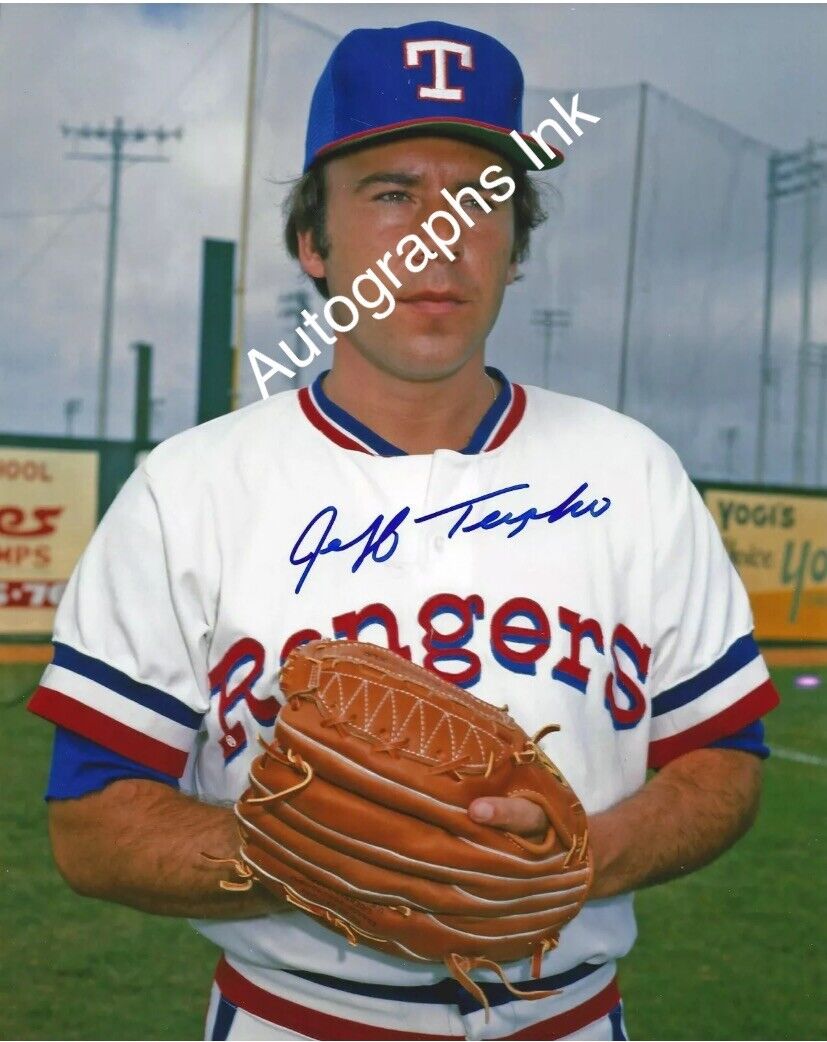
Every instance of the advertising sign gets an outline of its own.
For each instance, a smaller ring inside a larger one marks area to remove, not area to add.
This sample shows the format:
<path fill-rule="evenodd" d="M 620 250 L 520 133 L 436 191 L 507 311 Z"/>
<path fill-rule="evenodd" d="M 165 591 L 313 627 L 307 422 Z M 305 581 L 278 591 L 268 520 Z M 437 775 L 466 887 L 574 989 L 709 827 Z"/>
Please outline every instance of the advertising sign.
<path fill-rule="evenodd" d="M 748 591 L 756 623 L 756 638 L 760 641 L 827 643 L 827 496 L 802 494 L 797 492 L 748 490 L 713 486 L 701 486 L 705 501 L 720 530 L 728 552 Z"/>
<path fill-rule="evenodd" d="M 55 609 L 74 565 L 94 532 L 98 515 L 98 453 L 91 451 L 73 451 L 0 446 L 0 635 L 41 635 L 51 633 Z"/>

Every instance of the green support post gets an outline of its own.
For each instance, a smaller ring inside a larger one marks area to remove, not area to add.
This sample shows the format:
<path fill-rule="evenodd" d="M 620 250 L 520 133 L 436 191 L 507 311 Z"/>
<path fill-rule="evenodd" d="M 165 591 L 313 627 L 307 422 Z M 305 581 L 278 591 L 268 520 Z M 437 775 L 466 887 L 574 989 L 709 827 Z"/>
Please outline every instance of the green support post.
<path fill-rule="evenodd" d="M 232 241 L 205 239 L 203 251 L 202 284 L 200 322 L 200 349 L 197 423 L 202 423 L 226 413 L 231 410 L 233 279 L 235 245 Z"/>
<path fill-rule="evenodd" d="M 134 441 L 140 445 L 150 441 L 151 415 L 152 350 L 152 345 L 140 342 L 133 345 L 136 355 L 136 383 L 134 421 Z"/>

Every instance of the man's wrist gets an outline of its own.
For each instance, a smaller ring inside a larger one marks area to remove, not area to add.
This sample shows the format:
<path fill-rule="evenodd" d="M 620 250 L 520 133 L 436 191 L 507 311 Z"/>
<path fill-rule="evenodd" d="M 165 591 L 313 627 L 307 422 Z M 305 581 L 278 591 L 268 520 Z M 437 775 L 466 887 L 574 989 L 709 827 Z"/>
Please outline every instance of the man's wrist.
<path fill-rule="evenodd" d="M 624 888 L 617 876 L 618 852 L 616 848 L 616 830 L 613 826 L 611 811 L 603 811 L 589 817 L 589 834 L 594 866 L 593 880 L 589 898 L 593 900 L 615 896 L 623 892 Z"/>

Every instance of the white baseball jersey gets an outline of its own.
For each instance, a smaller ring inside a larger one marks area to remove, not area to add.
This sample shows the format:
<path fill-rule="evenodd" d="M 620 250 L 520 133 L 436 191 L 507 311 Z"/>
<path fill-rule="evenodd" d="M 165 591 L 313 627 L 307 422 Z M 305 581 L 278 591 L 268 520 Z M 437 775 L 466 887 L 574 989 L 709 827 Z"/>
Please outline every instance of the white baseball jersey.
<path fill-rule="evenodd" d="M 311 388 L 286 392 L 171 438 L 154 450 L 127 483 L 106 515 L 72 577 L 56 617 L 55 654 L 32 709 L 132 759 L 182 778 L 182 788 L 208 800 L 234 800 L 242 793 L 260 736 L 271 738 L 279 703 L 277 670 L 292 647 L 318 637 L 358 639 L 387 646 L 509 712 L 530 735 L 552 721 L 562 728 L 543 742 L 590 812 L 605 810 L 643 785 L 648 768 L 737 731 L 774 706 L 777 697 L 755 642 L 749 602 L 708 511 L 672 449 L 639 422 L 587 401 L 506 381 L 465 450 L 406 456 L 325 398 L 320 377 Z M 195 923 L 257 987 L 315 1002 L 313 975 L 370 985 L 427 985 L 445 978 L 444 966 L 403 961 L 348 942 L 298 911 L 262 919 Z M 636 938 L 632 896 L 628 895 L 588 903 L 544 960 L 543 974 L 562 974 L 582 964 L 608 965 L 628 951 Z M 323 1009 L 388 1027 L 398 1023 L 398 1009 L 325 989 Z M 521 1024 L 546 1018 L 561 1000 L 510 1003 L 528 1009 Z M 527 981 L 530 966 L 517 963 L 507 967 L 511 980 Z M 446 1025 L 419 1022 L 419 1031 L 443 1032 Z"/>

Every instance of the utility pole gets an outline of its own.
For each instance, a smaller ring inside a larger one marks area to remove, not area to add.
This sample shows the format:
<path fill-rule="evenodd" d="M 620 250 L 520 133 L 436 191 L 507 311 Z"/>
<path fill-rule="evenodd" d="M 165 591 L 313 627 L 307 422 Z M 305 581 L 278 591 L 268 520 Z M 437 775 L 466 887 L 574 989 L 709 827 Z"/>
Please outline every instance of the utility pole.
<path fill-rule="evenodd" d="M 570 327 L 571 314 L 569 310 L 557 308 L 535 309 L 532 314 L 532 325 L 542 327 L 544 339 L 543 368 L 543 387 L 548 389 L 550 385 L 550 366 L 552 354 L 552 341 L 554 329 L 565 329 Z"/>
<path fill-rule="evenodd" d="M 77 126 L 61 125 L 63 136 L 75 139 L 95 139 L 110 142 L 111 152 L 99 154 L 74 152 L 66 154 L 66 158 L 109 162 L 111 166 L 109 214 L 98 386 L 97 419 L 97 437 L 103 439 L 106 435 L 109 384 L 114 314 L 114 295 L 117 249 L 121 164 L 125 162 L 169 162 L 166 156 L 125 155 L 123 150 L 126 143 L 131 141 L 138 142 L 153 138 L 160 144 L 172 137 L 180 140 L 183 132 L 181 128 L 171 131 L 160 128 L 149 130 L 141 127 L 131 130 L 124 128 L 122 117 L 116 117 L 113 127 L 83 125 Z"/>
<path fill-rule="evenodd" d="M 74 418 L 80 411 L 82 407 L 82 400 L 77 398 L 65 400 L 64 405 L 65 423 L 66 435 L 70 437 L 74 435 Z"/>
<path fill-rule="evenodd" d="M 243 167 L 240 224 L 238 244 L 238 276 L 235 288 L 234 329 L 231 351 L 230 410 L 235 410 L 239 405 L 240 357 L 244 349 L 245 321 L 245 303 L 249 234 L 249 222 L 252 166 L 254 147 L 255 115 L 255 99 L 257 79 L 257 65 L 259 46 L 260 4 L 253 3 L 251 7 L 251 28 L 248 71 L 248 84 L 245 119 L 245 146 Z"/>
<path fill-rule="evenodd" d="M 618 412 L 625 412 L 627 395 L 627 376 L 632 307 L 633 303 L 638 230 L 645 132 L 645 121 L 648 84 L 640 83 L 640 97 L 634 168 L 625 289 L 618 383 L 617 408 Z"/>

